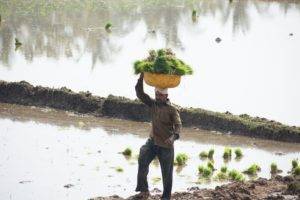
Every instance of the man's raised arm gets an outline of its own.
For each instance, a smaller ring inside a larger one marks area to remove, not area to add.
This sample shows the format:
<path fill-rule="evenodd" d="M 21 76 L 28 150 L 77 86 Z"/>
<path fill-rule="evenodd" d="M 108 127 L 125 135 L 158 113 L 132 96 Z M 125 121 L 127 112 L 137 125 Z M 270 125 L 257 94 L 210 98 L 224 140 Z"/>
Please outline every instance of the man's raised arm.
<path fill-rule="evenodd" d="M 154 100 L 150 98 L 150 96 L 148 94 L 144 93 L 143 84 L 143 75 L 144 77 L 143 73 L 141 73 L 139 78 L 135 87 L 137 97 L 145 104 L 150 107 L 154 104 Z"/>

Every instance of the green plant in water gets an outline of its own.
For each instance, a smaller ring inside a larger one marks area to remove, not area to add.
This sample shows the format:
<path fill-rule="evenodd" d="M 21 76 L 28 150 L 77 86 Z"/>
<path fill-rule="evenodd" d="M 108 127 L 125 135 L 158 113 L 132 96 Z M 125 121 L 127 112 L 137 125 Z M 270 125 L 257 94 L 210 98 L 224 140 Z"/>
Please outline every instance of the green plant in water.
<path fill-rule="evenodd" d="M 134 63 L 134 73 L 137 74 L 145 72 L 164 74 L 177 75 L 191 75 L 193 72 L 192 68 L 186 64 L 181 60 L 177 58 L 171 49 L 160 49 L 156 51 L 155 50 L 151 50 L 149 51 L 149 55 L 146 59 L 142 60 L 139 60 Z"/>
<path fill-rule="evenodd" d="M 199 157 L 202 159 L 204 159 L 208 157 L 208 153 L 206 151 L 202 151 L 201 153 L 200 151 Z"/>
<path fill-rule="evenodd" d="M 271 168 L 270 173 L 272 174 L 276 174 L 278 170 L 277 164 L 275 163 L 271 163 L 270 170 Z"/>
<path fill-rule="evenodd" d="M 194 8 L 192 12 L 192 17 L 196 17 L 197 16 L 197 12 Z"/>
<path fill-rule="evenodd" d="M 227 169 L 228 170 L 226 166 L 222 166 L 221 168 L 221 172 L 226 173 L 227 173 Z"/>
<path fill-rule="evenodd" d="M 260 166 L 256 164 L 252 164 L 248 169 L 244 171 L 244 173 L 252 176 L 255 175 L 257 175 L 257 172 L 261 171 L 261 170 Z"/>
<path fill-rule="evenodd" d="M 199 165 L 201 166 L 198 166 L 198 172 L 199 174 L 203 174 L 205 167 L 203 165 Z"/>
<path fill-rule="evenodd" d="M 180 166 L 185 165 L 188 159 L 188 156 L 187 155 L 183 153 L 179 153 L 176 157 L 175 162 L 176 165 Z"/>
<path fill-rule="evenodd" d="M 124 171 L 123 168 L 119 167 L 116 167 L 116 171 L 119 172 L 123 172 Z"/>
<path fill-rule="evenodd" d="M 225 159 L 231 159 L 232 153 L 232 152 L 231 148 L 227 147 L 225 147 L 223 155 L 224 160 Z"/>
<path fill-rule="evenodd" d="M 212 169 L 208 167 L 206 169 L 205 167 L 202 175 L 204 178 L 206 178 L 210 177 L 213 173 Z"/>
<path fill-rule="evenodd" d="M 235 152 L 236 158 L 240 158 L 244 155 L 243 154 L 240 148 L 236 148 L 238 149 L 235 149 Z"/>
<path fill-rule="evenodd" d="M 292 173 L 294 174 L 292 175 L 299 176 L 300 174 L 300 166 L 296 166 L 298 167 L 295 167 Z"/>
<path fill-rule="evenodd" d="M 215 170 L 214 165 L 212 161 L 208 161 L 207 163 L 207 167 L 211 169 L 213 172 Z"/>
<path fill-rule="evenodd" d="M 129 148 L 127 148 L 121 153 L 125 156 L 129 156 L 129 158 L 132 154 L 132 150 Z"/>
<path fill-rule="evenodd" d="M 108 30 L 106 31 L 111 30 L 112 24 L 111 23 L 107 23 L 105 26 L 105 30 Z"/>
<path fill-rule="evenodd" d="M 219 180 L 224 180 L 228 179 L 228 175 L 225 173 L 221 171 L 217 173 L 216 178 Z"/>
<path fill-rule="evenodd" d="M 210 149 L 208 153 L 208 157 L 209 159 L 213 159 L 214 151 L 214 149 Z"/>
<path fill-rule="evenodd" d="M 243 175 L 238 171 L 234 169 L 230 171 L 229 171 L 228 175 L 231 180 L 238 181 L 244 181 L 245 179 Z"/>
<path fill-rule="evenodd" d="M 298 161 L 299 160 L 296 159 L 292 160 L 292 169 L 296 169 L 294 168 L 298 167 L 299 163 L 298 165 Z"/>

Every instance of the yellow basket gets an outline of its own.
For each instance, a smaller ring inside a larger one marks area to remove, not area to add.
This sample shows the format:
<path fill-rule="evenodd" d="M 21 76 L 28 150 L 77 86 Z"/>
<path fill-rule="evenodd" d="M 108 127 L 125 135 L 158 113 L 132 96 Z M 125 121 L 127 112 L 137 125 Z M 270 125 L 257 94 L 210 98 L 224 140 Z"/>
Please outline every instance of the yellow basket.
<path fill-rule="evenodd" d="M 177 75 L 160 74 L 145 72 L 144 75 L 144 79 L 147 84 L 151 86 L 156 87 L 163 89 L 168 88 L 172 88 L 176 87 L 180 84 L 181 78 L 181 76 Z"/>

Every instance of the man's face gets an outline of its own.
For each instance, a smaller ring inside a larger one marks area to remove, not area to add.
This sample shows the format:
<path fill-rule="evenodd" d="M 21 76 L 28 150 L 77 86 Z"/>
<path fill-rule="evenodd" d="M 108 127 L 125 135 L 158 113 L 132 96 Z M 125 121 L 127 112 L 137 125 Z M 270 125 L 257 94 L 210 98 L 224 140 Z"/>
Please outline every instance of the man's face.
<path fill-rule="evenodd" d="M 158 101 L 166 102 L 168 97 L 168 94 L 163 94 L 157 91 L 155 93 L 155 99 Z"/>

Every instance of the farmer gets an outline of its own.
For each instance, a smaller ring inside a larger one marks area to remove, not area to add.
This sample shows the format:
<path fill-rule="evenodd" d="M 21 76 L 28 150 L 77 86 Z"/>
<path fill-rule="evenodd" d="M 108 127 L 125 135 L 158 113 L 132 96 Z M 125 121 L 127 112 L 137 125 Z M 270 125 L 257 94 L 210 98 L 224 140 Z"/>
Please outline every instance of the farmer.
<path fill-rule="evenodd" d="M 179 135 L 181 128 L 181 120 L 178 111 L 170 102 L 168 98 L 168 93 L 167 89 L 163 89 L 155 88 L 155 100 L 150 98 L 149 95 L 145 94 L 143 88 L 143 73 L 141 73 L 139 78 L 135 87 L 137 97 L 150 108 L 152 123 L 152 128 L 149 139 L 146 142 L 140 149 L 138 161 L 138 170 L 136 191 L 141 192 L 136 195 L 137 199 L 147 199 L 150 194 L 148 188 L 147 176 L 149 171 L 149 166 L 152 160 L 157 156 L 159 160 L 161 168 L 163 184 L 163 191 L 162 200 L 170 200 L 171 196 L 173 173 L 174 149 L 174 140 L 179 139 Z"/>

